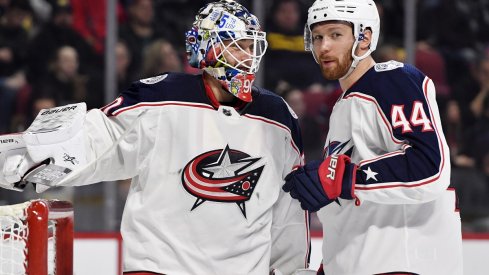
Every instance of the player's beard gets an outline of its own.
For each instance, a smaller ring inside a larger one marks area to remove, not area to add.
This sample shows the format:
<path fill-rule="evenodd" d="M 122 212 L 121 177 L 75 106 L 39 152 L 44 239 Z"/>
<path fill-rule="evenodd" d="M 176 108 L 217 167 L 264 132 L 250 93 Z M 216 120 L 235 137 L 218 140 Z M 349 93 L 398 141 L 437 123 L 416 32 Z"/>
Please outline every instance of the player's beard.
<path fill-rule="evenodd" d="M 336 66 L 332 68 L 324 68 L 322 62 L 319 63 L 323 77 L 328 80 L 337 80 L 346 75 L 353 61 L 351 54 L 352 49 L 353 45 L 339 58 L 339 59 L 335 60 Z"/>

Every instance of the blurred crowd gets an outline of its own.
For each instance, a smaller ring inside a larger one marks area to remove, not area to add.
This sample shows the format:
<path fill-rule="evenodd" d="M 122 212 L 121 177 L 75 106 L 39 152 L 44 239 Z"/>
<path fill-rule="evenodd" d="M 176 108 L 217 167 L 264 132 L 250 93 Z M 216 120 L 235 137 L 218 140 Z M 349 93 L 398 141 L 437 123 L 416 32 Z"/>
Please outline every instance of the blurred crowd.
<path fill-rule="evenodd" d="M 88 108 L 99 108 L 106 104 L 104 93 L 104 74 L 107 0 L 0 0 L 0 127 L 0 133 L 24 131 L 40 109 L 82 101 L 87 102 Z M 465 232 L 489 232 L 489 0 L 468 1 L 460 0 L 417 0 L 415 65 L 433 79 L 437 89 L 437 98 L 447 140 L 451 150 L 452 168 L 452 186 L 457 189 Z M 330 112 L 341 92 L 337 83 L 324 80 L 311 54 L 304 51 L 303 32 L 308 8 L 314 0 L 268 0 L 262 2 L 262 27 L 266 30 L 269 47 L 261 68 L 260 81 L 264 87 L 282 96 L 299 116 L 302 129 L 306 159 L 319 159 L 327 132 Z M 198 73 L 187 64 L 185 54 L 185 32 L 193 22 L 195 13 L 204 4 L 212 1 L 180 0 L 118 0 L 116 9 L 118 26 L 117 42 L 115 47 L 117 90 L 122 91 L 133 81 L 170 71 Z M 59 188 L 39 195 L 30 190 L 20 193 L 0 190 L 1 204 L 11 204 L 37 197 L 65 199 L 75 202 L 76 226 L 78 231 L 105 230 L 100 208 L 104 206 L 103 186 L 99 184 L 85 187 Z M 392 60 L 405 61 L 406 53 L 403 48 L 404 34 L 404 1 L 376 0 L 381 16 L 381 38 L 374 57 L 377 62 Z M 121 180 L 118 184 L 118 206 L 120 215 L 129 183 Z M 255 12 L 254 1 L 240 1 Z"/>

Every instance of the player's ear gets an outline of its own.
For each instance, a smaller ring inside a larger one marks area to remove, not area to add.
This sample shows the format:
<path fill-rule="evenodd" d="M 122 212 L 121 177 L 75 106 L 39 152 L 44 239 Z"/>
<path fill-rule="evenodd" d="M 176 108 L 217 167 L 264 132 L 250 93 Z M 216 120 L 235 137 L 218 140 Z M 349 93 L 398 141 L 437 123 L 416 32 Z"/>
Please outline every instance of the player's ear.
<path fill-rule="evenodd" d="M 366 51 L 369 49 L 371 42 L 372 36 L 372 32 L 370 28 L 368 28 L 364 31 L 363 35 L 363 39 L 359 42 L 359 49 L 363 50 L 361 51 Z"/>

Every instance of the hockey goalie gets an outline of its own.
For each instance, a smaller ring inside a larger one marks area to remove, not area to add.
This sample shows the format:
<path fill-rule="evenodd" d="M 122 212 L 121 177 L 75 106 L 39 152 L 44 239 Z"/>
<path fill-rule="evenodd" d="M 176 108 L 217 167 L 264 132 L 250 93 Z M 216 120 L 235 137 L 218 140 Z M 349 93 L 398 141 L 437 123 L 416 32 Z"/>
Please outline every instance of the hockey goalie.
<path fill-rule="evenodd" d="M 198 75 L 167 73 L 135 82 L 114 101 L 103 108 L 87 111 L 84 102 L 41 111 L 31 126 L 23 133 L 2 136 L 0 140 L 0 185 L 5 188 L 21 191 L 28 183 L 34 183 L 38 192 L 58 186 L 75 186 L 131 178 L 132 182 L 127 199 L 121 224 L 124 247 L 124 274 L 295 274 L 307 272 L 310 244 L 307 212 L 281 189 L 285 178 L 294 168 L 303 164 L 302 145 L 297 117 L 283 99 L 273 93 L 252 85 L 256 71 L 267 47 L 265 33 L 261 31 L 257 18 L 241 5 L 231 0 L 222 0 L 205 5 L 199 12 L 191 28 L 186 34 L 186 46 L 189 63 L 204 72 Z"/>

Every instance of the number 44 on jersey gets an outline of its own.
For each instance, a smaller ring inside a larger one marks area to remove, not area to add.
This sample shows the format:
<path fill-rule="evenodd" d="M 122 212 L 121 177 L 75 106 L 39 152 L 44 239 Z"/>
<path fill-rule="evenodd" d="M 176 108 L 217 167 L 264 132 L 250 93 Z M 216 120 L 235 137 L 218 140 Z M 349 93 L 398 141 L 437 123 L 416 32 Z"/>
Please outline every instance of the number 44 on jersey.
<path fill-rule="evenodd" d="M 432 131 L 434 130 L 429 119 L 424 110 L 422 101 L 416 101 L 413 103 L 413 107 L 409 121 L 405 114 L 404 109 L 404 105 L 392 105 L 391 112 L 391 118 L 392 124 L 394 129 L 402 127 L 402 133 L 408 133 L 413 131 L 411 126 L 422 126 L 422 132 Z"/>

